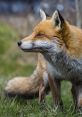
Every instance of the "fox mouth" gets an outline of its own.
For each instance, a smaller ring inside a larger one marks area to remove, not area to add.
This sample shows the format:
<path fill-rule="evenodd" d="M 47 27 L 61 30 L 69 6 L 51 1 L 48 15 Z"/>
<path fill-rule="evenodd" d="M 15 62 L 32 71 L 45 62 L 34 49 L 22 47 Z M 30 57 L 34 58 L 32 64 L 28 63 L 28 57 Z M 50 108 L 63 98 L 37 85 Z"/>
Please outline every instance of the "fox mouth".
<path fill-rule="evenodd" d="M 24 52 L 42 52 L 43 50 L 39 48 L 31 48 L 27 49 L 21 48 Z"/>
<path fill-rule="evenodd" d="M 33 47 L 35 48 L 30 48 L 26 49 L 24 48 L 20 48 L 25 52 L 47 52 L 49 48 L 50 50 L 50 47 L 43 48 L 41 47 L 36 48 L 38 47 Z"/>

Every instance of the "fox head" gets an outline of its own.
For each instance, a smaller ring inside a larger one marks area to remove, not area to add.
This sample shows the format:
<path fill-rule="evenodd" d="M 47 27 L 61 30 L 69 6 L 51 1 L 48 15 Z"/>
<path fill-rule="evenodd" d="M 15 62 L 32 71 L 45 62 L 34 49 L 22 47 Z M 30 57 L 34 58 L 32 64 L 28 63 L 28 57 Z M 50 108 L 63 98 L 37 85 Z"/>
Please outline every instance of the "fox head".
<path fill-rule="evenodd" d="M 42 20 L 33 30 L 32 34 L 26 37 L 25 38 L 18 42 L 18 46 L 23 50 L 27 52 L 44 52 L 55 51 L 59 51 L 62 47 L 64 43 L 65 33 L 66 27 L 67 29 L 67 24 L 64 19 L 59 12 L 59 11 L 56 10 L 53 14 L 51 18 L 46 18 L 46 15 L 44 11 L 42 10 L 40 10 L 40 13 Z"/>

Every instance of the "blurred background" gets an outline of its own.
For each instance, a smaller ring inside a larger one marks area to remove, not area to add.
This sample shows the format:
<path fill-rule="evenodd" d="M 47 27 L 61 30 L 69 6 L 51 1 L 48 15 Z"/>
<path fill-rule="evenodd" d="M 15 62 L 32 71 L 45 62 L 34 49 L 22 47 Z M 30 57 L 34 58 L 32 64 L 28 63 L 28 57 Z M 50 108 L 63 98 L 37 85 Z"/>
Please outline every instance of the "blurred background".
<path fill-rule="evenodd" d="M 37 59 L 37 57 L 35 53 L 25 53 L 18 48 L 17 46 L 17 42 L 18 40 L 23 38 L 32 32 L 33 27 L 41 20 L 39 14 L 40 7 L 41 8 L 45 11 L 47 15 L 51 16 L 53 12 L 57 9 L 59 10 L 64 17 L 66 19 L 71 23 L 78 26 L 78 27 L 82 27 L 82 0 L 0 0 L 0 76 L 10 76 L 23 75 L 25 76 L 31 74 L 36 65 Z"/>

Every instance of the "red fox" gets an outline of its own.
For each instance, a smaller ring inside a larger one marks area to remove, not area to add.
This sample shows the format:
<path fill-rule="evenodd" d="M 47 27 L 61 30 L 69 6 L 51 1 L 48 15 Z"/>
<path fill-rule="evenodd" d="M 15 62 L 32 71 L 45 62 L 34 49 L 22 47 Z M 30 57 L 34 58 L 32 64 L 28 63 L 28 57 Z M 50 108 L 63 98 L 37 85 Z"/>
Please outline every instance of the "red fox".
<path fill-rule="evenodd" d="M 56 80 L 58 84 L 60 84 L 62 80 L 67 80 L 71 82 L 72 84 L 72 91 L 74 102 L 76 107 L 81 108 L 82 106 L 82 68 L 82 30 L 72 25 L 68 22 L 61 16 L 60 12 L 56 10 L 53 14 L 51 18 L 47 19 L 44 11 L 41 11 L 41 14 L 42 20 L 34 29 L 31 35 L 25 38 L 18 42 L 18 45 L 23 51 L 28 52 L 39 52 L 43 55 L 47 62 L 47 70 L 51 77 L 55 79 Z M 54 87 L 52 82 L 51 88 Z M 59 90 L 59 97 L 61 95 Z M 58 90 L 60 86 L 61 85 L 58 85 Z M 41 61 L 40 59 L 39 63 Z M 54 93 L 53 90 L 52 93 Z M 55 89 L 54 90 L 55 92 Z"/>

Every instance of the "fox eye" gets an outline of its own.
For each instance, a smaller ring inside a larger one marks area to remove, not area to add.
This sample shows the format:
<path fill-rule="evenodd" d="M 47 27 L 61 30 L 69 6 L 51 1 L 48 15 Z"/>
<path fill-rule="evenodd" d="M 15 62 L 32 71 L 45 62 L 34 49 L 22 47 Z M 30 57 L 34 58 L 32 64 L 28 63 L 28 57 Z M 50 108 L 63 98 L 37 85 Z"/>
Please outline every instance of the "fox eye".
<path fill-rule="evenodd" d="M 39 34 L 38 32 L 37 36 L 41 36 L 40 32 Z"/>
<path fill-rule="evenodd" d="M 44 36 L 44 34 L 38 33 L 37 36 Z"/>

